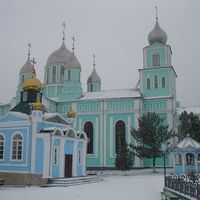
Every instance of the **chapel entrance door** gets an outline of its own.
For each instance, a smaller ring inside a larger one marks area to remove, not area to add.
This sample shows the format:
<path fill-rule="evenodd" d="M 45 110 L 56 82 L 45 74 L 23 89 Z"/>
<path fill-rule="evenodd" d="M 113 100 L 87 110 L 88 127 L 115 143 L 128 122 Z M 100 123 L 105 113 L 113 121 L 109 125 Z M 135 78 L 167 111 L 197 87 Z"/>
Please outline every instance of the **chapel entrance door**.
<path fill-rule="evenodd" d="M 66 178 L 72 177 L 72 162 L 73 158 L 72 160 L 73 156 L 70 154 L 66 154 L 65 157 L 65 178 L 68 177 Z"/>

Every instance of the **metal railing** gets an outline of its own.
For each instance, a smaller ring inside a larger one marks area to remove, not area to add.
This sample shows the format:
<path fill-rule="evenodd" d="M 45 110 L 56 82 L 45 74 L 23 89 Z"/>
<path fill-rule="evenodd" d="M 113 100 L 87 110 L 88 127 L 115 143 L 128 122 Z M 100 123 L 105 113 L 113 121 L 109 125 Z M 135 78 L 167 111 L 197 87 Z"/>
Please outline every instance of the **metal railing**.
<path fill-rule="evenodd" d="M 187 175 L 178 176 L 175 175 L 171 176 L 166 176 L 165 179 L 165 187 L 168 188 L 169 188 L 180 193 L 198 200 L 200 200 L 200 175 Z"/>

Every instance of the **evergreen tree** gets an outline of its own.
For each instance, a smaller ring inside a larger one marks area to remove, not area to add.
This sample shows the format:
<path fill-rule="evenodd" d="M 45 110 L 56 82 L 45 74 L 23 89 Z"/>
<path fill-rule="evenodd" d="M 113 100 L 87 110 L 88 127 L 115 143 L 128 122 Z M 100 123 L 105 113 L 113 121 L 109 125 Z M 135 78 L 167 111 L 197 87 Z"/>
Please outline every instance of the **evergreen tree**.
<path fill-rule="evenodd" d="M 199 142 L 200 142 L 200 121 L 197 115 L 194 115 L 192 112 L 188 114 L 185 110 L 184 112 L 182 112 L 179 118 L 180 122 L 179 137 L 180 140 L 187 136 L 188 134 L 194 139 Z"/>
<path fill-rule="evenodd" d="M 129 145 L 125 142 L 122 144 L 119 143 L 117 154 L 115 159 L 115 163 L 116 169 L 120 170 L 126 174 L 126 171 L 131 169 L 133 165 L 134 153 L 132 149 L 131 147 L 130 149 L 130 145 Z"/>
<path fill-rule="evenodd" d="M 161 118 L 155 113 L 146 113 L 148 114 L 143 114 L 139 119 L 139 127 L 136 131 L 136 129 L 131 129 L 131 134 L 136 141 L 136 144 L 132 146 L 137 156 L 140 158 L 152 158 L 153 171 L 155 172 L 155 168 L 156 158 L 161 156 L 162 155 L 161 148 L 161 144 L 162 142 L 166 142 L 169 138 L 170 137 L 170 133 L 168 131 L 168 125 L 164 125 L 163 121 L 165 120 Z"/>

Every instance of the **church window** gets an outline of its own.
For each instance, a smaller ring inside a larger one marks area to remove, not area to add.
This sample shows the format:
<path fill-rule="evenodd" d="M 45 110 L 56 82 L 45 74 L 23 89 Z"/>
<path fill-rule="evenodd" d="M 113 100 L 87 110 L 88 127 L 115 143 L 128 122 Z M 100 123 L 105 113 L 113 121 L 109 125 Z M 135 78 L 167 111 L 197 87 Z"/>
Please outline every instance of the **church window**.
<path fill-rule="evenodd" d="M 64 66 L 61 66 L 60 71 L 60 81 L 63 82 L 64 80 Z"/>
<path fill-rule="evenodd" d="M 41 93 L 37 93 L 37 102 L 40 102 L 41 98 Z"/>
<path fill-rule="evenodd" d="M 24 75 L 22 75 L 22 79 L 21 83 L 23 84 L 24 80 Z"/>
<path fill-rule="evenodd" d="M 93 92 L 93 84 L 91 84 L 90 87 L 90 91 Z"/>
<path fill-rule="evenodd" d="M 56 81 L 56 66 L 53 67 L 52 76 L 52 83 L 55 83 Z"/>
<path fill-rule="evenodd" d="M 58 165 L 58 147 L 54 147 L 54 157 L 53 161 L 54 165 Z"/>
<path fill-rule="evenodd" d="M 124 121 L 120 120 L 118 121 L 117 122 L 115 126 L 115 142 L 116 140 L 115 149 L 116 153 L 118 153 L 120 146 L 124 145 L 125 141 L 125 125 Z"/>
<path fill-rule="evenodd" d="M 165 77 L 162 77 L 162 88 L 165 88 L 165 82 L 166 84 L 165 80 Z"/>
<path fill-rule="evenodd" d="M 4 158 L 4 138 L 1 134 L 0 136 L 0 160 L 3 160 Z"/>
<path fill-rule="evenodd" d="M 50 71 L 48 67 L 47 69 L 47 73 L 46 77 L 47 83 L 49 83 Z"/>
<path fill-rule="evenodd" d="M 85 123 L 84 127 L 84 131 L 86 134 L 88 138 L 88 142 L 87 151 L 88 154 L 93 154 L 93 124 L 92 123 L 88 121 L 88 122 Z"/>
<path fill-rule="evenodd" d="M 16 134 L 13 138 L 12 145 L 12 160 L 22 160 L 22 154 L 23 140 L 21 135 L 20 134 Z"/>
<path fill-rule="evenodd" d="M 148 77 L 147 82 L 147 89 L 150 89 L 150 79 Z"/>
<path fill-rule="evenodd" d="M 23 97 L 22 101 L 27 101 L 27 92 L 23 92 Z"/>
<path fill-rule="evenodd" d="M 68 70 L 68 76 L 67 80 L 70 81 L 71 79 L 71 70 Z"/>
<path fill-rule="evenodd" d="M 153 67 L 161 66 L 160 65 L 160 55 L 161 54 L 155 53 L 153 55 Z"/>
<path fill-rule="evenodd" d="M 158 76 L 156 74 L 154 77 L 154 88 L 158 88 Z"/>

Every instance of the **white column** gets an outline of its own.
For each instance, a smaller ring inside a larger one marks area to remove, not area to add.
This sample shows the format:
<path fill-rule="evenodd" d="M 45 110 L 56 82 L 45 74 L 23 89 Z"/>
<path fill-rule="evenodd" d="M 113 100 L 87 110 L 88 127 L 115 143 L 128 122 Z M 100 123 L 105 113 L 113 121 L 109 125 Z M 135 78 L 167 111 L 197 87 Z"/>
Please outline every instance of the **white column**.
<path fill-rule="evenodd" d="M 75 177 L 77 176 L 77 165 L 78 153 L 77 144 L 78 146 L 78 141 L 75 141 L 74 139 L 73 152 L 73 157 L 72 172 L 72 176 Z"/>
<path fill-rule="evenodd" d="M 49 135 L 45 137 L 44 138 L 44 154 L 43 159 L 44 157 L 43 162 L 43 178 L 47 178 L 51 176 L 49 176 L 50 172 L 49 174 L 50 166 L 50 158 L 51 160 L 50 155 L 50 139 Z"/>
<path fill-rule="evenodd" d="M 86 176 L 86 162 L 87 148 L 87 140 L 83 142 L 83 151 L 82 149 L 83 154 L 83 158 L 82 171 L 82 175 L 85 176 Z"/>
<path fill-rule="evenodd" d="M 128 139 L 127 137 L 128 141 L 127 141 L 129 145 L 131 141 L 131 136 L 130 132 L 131 128 L 131 119 L 129 115 L 128 118 L 127 126 L 128 134 Z"/>
<path fill-rule="evenodd" d="M 60 177 L 64 177 L 64 172 L 65 158 L 65 151 L 64 153 L 65 150 L 64 149 L 65 139 L 61 139 L 60 142 L 60 158 L 59 156 L 60 160 L 60 169 L 59 167 L 60 173 L 59 171 Z"/>

